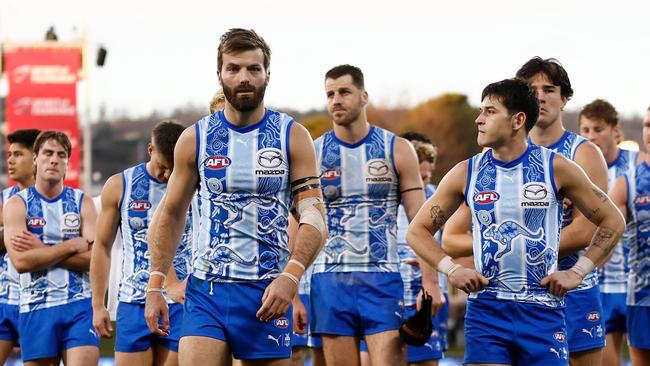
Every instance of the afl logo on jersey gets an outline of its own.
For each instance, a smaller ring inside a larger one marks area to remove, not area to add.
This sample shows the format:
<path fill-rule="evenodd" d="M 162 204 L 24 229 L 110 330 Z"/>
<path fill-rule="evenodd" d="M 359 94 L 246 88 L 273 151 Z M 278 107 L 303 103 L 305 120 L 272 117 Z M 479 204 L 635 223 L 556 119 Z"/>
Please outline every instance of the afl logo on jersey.
<path fill-rule="evenodd" d="M 37 229 L 41 229 L 44 225 L 45 227 L 46 222 L 44 218 L 33 216 L 34 217 L 30 217 L 27 221 L 27 226 L 30 228 Z"/>
<path fill-rule="evenodd" d="M 497 192 L 491 191 L 484 191 L 477 193 L 474 197 L 474 201 L 479 204 L 485 205 L 488 204 L 495 202 L 499 200 L 500 196 Z"/>
<path fill-rule="evenodd" d="M 231 159 L 225 156 L 211 156 L 205 159 L 204 165 L 209 169 L 214 170 L 219 170 L 227 167 L 231 165 Z"/>
<path fill-rule="evenodd" d="M 150 202 L 146 200 L 137 200 L 131 202 L 128 207 L 129 210 L 134 211 L 140 212 L 149 210 L 152 206 Z"/>
<path fill-rule="evenodd" d="M 554 333 L 554 339 L 561 343 L 564 343 L 565 339 L 565 333 L 560 331 L 561 332 L 558 332 Z"/>
<path fill-rule="evenodd" d="M 341 171 L 337 168 L 331 168 L 321 173 L 321 178 L 325 180 L 333 180 L 339 178 L 341 175 Z"/>
<path fill-rule="evenodd" d="M 650 202 L 650 195 L 640 195 L 636 197 L 635 202 L 637 205 L 644 206 L 649 204 Z"/>
<path fill-rule="evenodd" d="M 278 328 L 283 329 L 285 329 L 289 327 L 289 322 L 287 318 L 283 316 L 279 318 L 274 321 L 274 325 Z"/>
<path fill-rule="evenodd" d="M 592 322 L 596 322 L 596 321 L 600 320 L 600 313 L 597 311 L 593 311 L 589 313 L 586 318 L 590 321 Z"/>

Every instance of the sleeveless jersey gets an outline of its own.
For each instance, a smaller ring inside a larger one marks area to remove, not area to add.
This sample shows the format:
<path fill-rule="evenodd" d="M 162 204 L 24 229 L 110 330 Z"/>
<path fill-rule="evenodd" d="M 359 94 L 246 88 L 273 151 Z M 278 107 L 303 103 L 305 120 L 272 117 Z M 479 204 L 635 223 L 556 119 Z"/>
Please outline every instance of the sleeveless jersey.
<path fill-rule="evenodd" d="M 470 298 L 491 298 L 544 305 L 550 307 L 559 307 L 563 305 L 562 299 L 551 294 L 540 283 L 541 279 L 556 271 L 562 215 L 562 203 L 558 197 L 553 174 L 553 159 L 555 155 L 552 151 L 535 145 L 529 145 L 525 153 L 511 162 L 502 162 L 493 157 L 492 150 L 476 155 L 469 160 L 468 175 L 465 197 L 472 214 L 472 226 L 474 261 L 477 271 L 490 280 L 488 285 L 484 290 L 470 294 Z"/>
<path fill-rule="evenodd" d="M 12 305 L 19 305 L 20 295 L 20 285 L 19 274 L 13 265 L 10 259 L 7 251 L 4 249 L 0 251 L 0 303 Z M 19 186 L 12 186 L 2 190 L 2 204 L 3 208 L 11 197 L 20 191 Z"/>
<path fill-rule="evenodd" d="M 627 261 L 627 254 L 630 243 L 636 240 L 636 229 L 633 217 L 631 217 L 627 220 L 626 229 L 621 239 L 613 251 L 611 259 L 602 266 L 598 271 L 598 280 L 601 293 L 626 293 L 627 274 L 628 270 Z M 611 189 L 616 179 L 623 175 L 627 175 L 633 181 L 636 170 L 636 161 L 638 156 L 638 152 L 620 149 L 616 159 L 610 164 L 608 164 L 608 188 Z"/>
<path fill-rule="evenodd" d="M 146 163 L 141 163 L 122 172 L 123 189 L 120 204 L 120 228 L 123 252 L 122 269 L 122 279 L 118 291 L 118 301 L 129 303 L 144 303 L 146 298 L 146 290 L 149 279 L 150 263 L 150 255 L 147 242 L 147 231 L 151 219 L 165 192 L 167 185 L 150 176 L 146 169 Z M 191 245 L 192 235 L 191 220 L 187 220 L 183 236 L 173 260 L 173 264 L 178 278 L 182 280 L 187 276 L 191 258 Z"/>
<path fill-rule="evenodd" d="M 25 202 L 26 212 L 26 226 L 28 231 L 36 235 L 45 245 L 56 245 L 70 239 L 80 237 L 82 225 L 81 210 L 84 192 L 66 186 L 61 194 L 53 199 L 49 199 L 43 196 L 32 186 L 16 194 Z M 91 297 L 89 278 L 89 273 L 70 270 L 57 266 L 53 266 L 42 270 L 20 274 L 20 285 L 21 289 L 20 308 L 21 313 L 67 304 Z"/>
<path fill-rule="evenodd" d="M 645 161 L 637 166 L 634 179 L 630 179 L 626 176 L 628 184 L 628 209 L 632 209 L 632 215 L 636 220 L 637 236 L 635 240 L 629 243 L 628 264 L 629 262 L 629 272 L 627 288 L 627 304 L 633 306 L 650 306 L 650 167 Z"/>
<path fill-rule="evenodd" d="M 289 255 L 287 231 L 289 208 L 291 204 L 289 174 L 290 163 L 289 154 L 289 134 L 293 119 L 285 114 L 267 108 L 263 119 L 253 125 L 241 127 L 231 124 L 225 117 L 223 111 L 219 111 L 196 122 L 196 158 L 199 181 L 198 193 L 200 208 L 199 230 L 193 273 L 197 278 L 221 282 L 268 281 L 277 277 L 287 263 Z"/>
<path fill-rule="evenodd" d="M 565 131 L 561 138 L 547 148 L 561 155 L 570 160 L 574 161 L 576 151 L 581 144 L 587 141 L 586 139 L 570 131 Z M 586 248 L 575 253 L 559 259 L 559 270 L 566 270 L 571 268 L 577 262 L 578 258 L 586 252 Z M 592 272 L 586 275 L 582 283 L 573 291 L 587 289 L 597 285 L 598 282 L 597 271 L 595 268 Z M 572 214 L 573 205 L 571 205 L 563 211 L 563 217 L 562 228 L 568 226 L 573 221 L 573 212 Z"/>
<path fill-rule="evenodd" d="M 315 141 L 316 153 L 327 216 L 329 235 L 326 244 L 314 263 L 314 273 L 329 272 L 399 272 L 399 258 L 397 252 L 397 214 L 399 203 L 399 184 L 393 153 L 395 134 L 372 125 L 367 136 L 356 144 L 349 144 L 339 140 L 331 130 Z"/>
<path fill-rule="evenodd" d="M 397 248 L 400 262 L 399 269 L 402 279 L 404 287 L 404 306 L 411 306 L 416 304 L 417 298 L 422 286 L 422 275 L 421 270 L 417 267 L 407 263 L 407 261 L 416 260 L 417 256 L 406 240 L 406 235 L 408 228 L 409 222 L 403 205 L 401 203 L 398 209 L 397 230 Z M 445 275 L 434 270 L 438 278 L 440 289 L 442 293 L 447 293 L 447 279 Z M 424 191 L 427 199 L 432 196 L 436 188 L 433 184 L 426 184 Z M 435 236 L 438 243 L 441 243 L 442 231 L 438 231 Z"/>

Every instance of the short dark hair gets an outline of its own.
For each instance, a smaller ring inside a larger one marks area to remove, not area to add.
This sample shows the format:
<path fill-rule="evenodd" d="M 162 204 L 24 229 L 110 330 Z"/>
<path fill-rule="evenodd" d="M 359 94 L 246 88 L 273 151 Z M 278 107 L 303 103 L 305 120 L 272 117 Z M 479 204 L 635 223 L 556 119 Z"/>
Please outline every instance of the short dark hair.
<path fill-rule="evenodd" d="M 407 140 L 412 141 L 419 141 L 424 143 L 433 144 L 431 140 L 426 136 L 423 134 L 416 132 L 412 131 L 408 131 L 399 136 Z"/>
<path fill-rule="evenodd" d="M 66 152 L 68 158 L 70 158 L 72 150 L 70 139 L 68 137 L 64 132 L 53 130 L 46 130 L 38 134 L 34 143 L 33 148 L 35 154 L 37 155 L 44 144 L 46 142 L 50 140 L 54 140 L 62 146 Z"/>
<path fill-rule="evenodd" d="M 160 152 L 168 162 L 173 162 L 174 148 L 178 140 L 184 129 L 183 125 L 171 120 L 165 120 L 157 123 L 152 132 L 152 143 L 158 152 Z"/>
<path fill-rule="evenodd" d="M 583 116 L 590 119 L 600 119 L 604 120 L 606 124 L 613 126 L 617 126 L 619 121 L 618 114 L 616 110 L 613 105 L 605 100 L 601 99 L 597 99 L 583 107 L 578 116 L 579 120 Z"/>
<path fill-rule="evenodd" d="M 325 74 L 325 79 L 337 79 L 341 77 L 346 75 L 350 75 L 352 79 L 354 85 L 361 90 L 365 90 L 364 76 L 362 70 L 358 67 L 347 64 L 339 65 L 332 68 Z"/>
<path fill-rule="evenodd" d="M 529 80 L 538 74 L 542 73 L 556 86 L 560 87 L 561 96 L 571 99 L 574 92 L 571 86 L 570 80 L 566 71 L 558 60 L 553 58 L 542 59 L 539 55 L 528 60 L 517 72 L 515 77 L 527 80 Z"/>
<path fill-rule="evenodd" d="M 229 54 L 258 49 L 260 49 L 264 56 L 264 67 L 266 72 L 269 73 L 271 51 L 269 46 L 262 37 L 257 34 L 253 29 L 232 28 L 221 36 L 218 51 L 217 59 L 219 73 L 223 65 L 223 54 L 225 53 Z"/>
<path fill-rule="evenodd" d="M 33 151 L 35 141 L 37 137 L 41 131 L 37 129 L 19 129 L 7 135 L 7 139 L 10 145 L 15 143 L 20 144 L 29 149 Z"/>
<path fill-rule="evenodd" d="M 498 99 L 507 109 L 510 115 L 521 112 L 525 114 L 526 118 L 525 124 L 526 132 L 529 132 L 534 126 L 537 121 L 539 114 L 539 102 L 535 90 L 532 89 L 530 85 L 523 80 L 514 78 L 515 79 L 507 79 L 490 84 L 482 90 L 481 101 L 488 97 L 493 97 Z"/>

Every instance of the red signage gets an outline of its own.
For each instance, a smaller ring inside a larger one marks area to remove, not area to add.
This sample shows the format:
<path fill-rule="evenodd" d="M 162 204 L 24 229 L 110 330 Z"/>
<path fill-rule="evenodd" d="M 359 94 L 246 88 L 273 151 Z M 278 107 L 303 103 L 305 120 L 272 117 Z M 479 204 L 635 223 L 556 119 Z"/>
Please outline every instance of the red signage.
<path fill-rule="evenodd" d="M 82 64 L 82 47 L 40 46 L 11 46 L 3 49 L 3 62 L 9 85 L 9 90 L 6 100 L 7 134 L 19 129 L 34 128 L 42 130 L 60 130 L 68 135 L 72 144 L 72 151 L 64 184 L 79 188 L 81 167 L 81 143 L 78 123 L 77 96 L 76 91 Z"/>

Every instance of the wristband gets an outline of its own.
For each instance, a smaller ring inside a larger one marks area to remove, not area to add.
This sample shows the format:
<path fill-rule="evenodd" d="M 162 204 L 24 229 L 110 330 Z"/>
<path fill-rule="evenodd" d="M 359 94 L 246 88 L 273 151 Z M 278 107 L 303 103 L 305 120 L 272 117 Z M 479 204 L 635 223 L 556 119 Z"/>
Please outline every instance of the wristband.
<path fill-rule="evenodd" d="M 164 280 L 168 276 L 164 273 L 160 271 L 150 271 L 149 275 L 152 276 L 162 276 Z"/>
<path fill-rule="evenodd" d="M 282 272 L 281 274 L 280 272 L 280 276 L 284 276 L 288 278 L 298 286 L 300 281 L 297 277 L 290 273 L 286 272 Z"/>
<path fill-rule="evenodd" d="M 573 267 L 569 269 L 576 273 L 582 278 L 583 278 L 595 268 L 595 264 L 587 257 L 583 255 L 578 260 Z"/>
<path fill-rule="evenodd" d="M 438 271 L 444 273 L 448 276 L 450 276 L 453 272 L 462 267 L 461 265 L 453 262 L 451 258 L 452 257 L 446 256 L 438 263 L 437 267 Z"/>
<path fill-rule="evenodd" d="M 289 263 L 293 263 L 297 265 L 304 271 L 306 270 L 305 266 L 301 263 L 298 261 L 294 259 L 291 259 L 287 262 Z"/>
<path fill-rule="evenodd" d="M 162 293 L 163 288 L 147 288 L 146 291 L 147 295 L 149 293 L 157 292 Z"/>
<path fill-rule="evenodd" d="M 283 273 L 288 273 L 292 275 L 299 280 L 305 272 L 304 265 L 301 263 L 295 260 L 290 260 L 287 265 L 284 269 Z"/>

